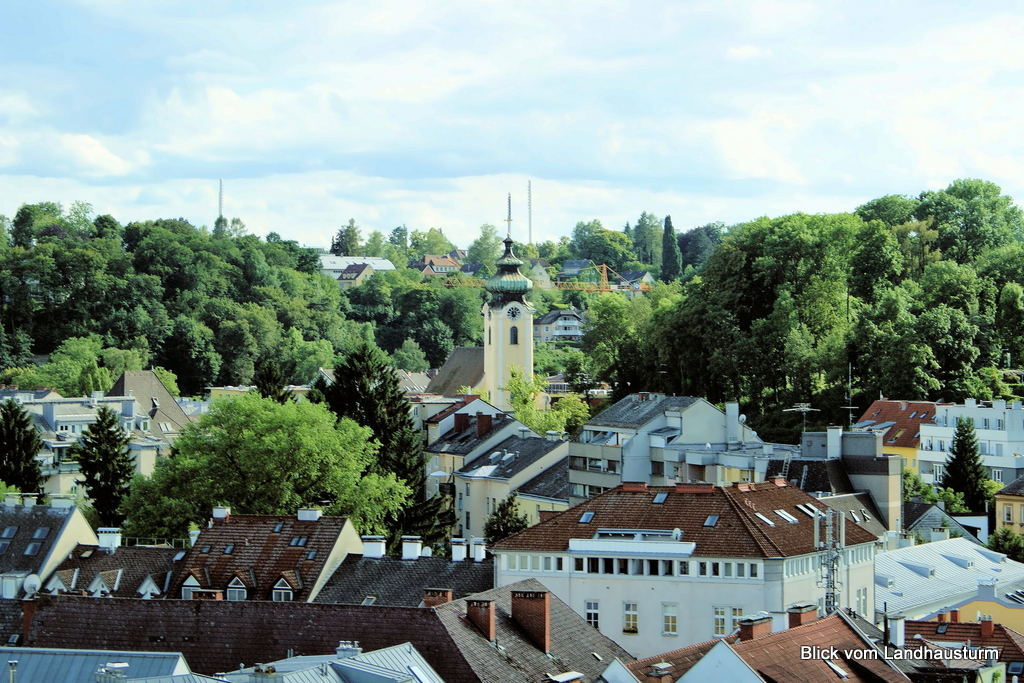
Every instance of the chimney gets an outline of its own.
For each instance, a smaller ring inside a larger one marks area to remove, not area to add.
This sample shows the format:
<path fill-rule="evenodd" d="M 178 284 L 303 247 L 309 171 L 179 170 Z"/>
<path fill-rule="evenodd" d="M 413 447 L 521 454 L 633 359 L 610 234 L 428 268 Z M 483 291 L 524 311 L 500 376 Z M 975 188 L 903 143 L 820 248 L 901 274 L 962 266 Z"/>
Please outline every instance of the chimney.
<path fill-rule="evenodd" d="M 960 623 L 960 612 L 958 609 L 954 609 L 949 612 L 950 618 L 950 623 Z"/>
<path fill-rule="evenodd" d="M 553 430 L 547 430 L 545 434 L 548 441 L 553 441 L 553 442 L 561 440 L 559 431 Z"/>
<path fill-rule="evenodd" d="M 225 522 L 229 521 L 231 511 L 230 507 L 220 506 L 214 506 L 212 514 L 213 519 L 218 520 L 222 520 Z"/>
<path fill-rule="evenodd" d="M 322 517 L 323 511 L 318 508 L 300 508 L 297 512 L 297 521 L 312 522 L 318 521 Z"/>
<path fill-rule="evenodd" d="M 12 507 L 17 506 L 21 504 L 21 497 L 19 493 L 7 493 L 4 497 L 4 507 Z"/>
<path fill-rule="evenodd" d="M 739 640 L 743 642 L 768 635 L 772 632 L 772 618 L 769 616 L 760 616 L 762 617 L 744 618 L 739 621 Z"/>
<path fill-rule="evenodd" d="M 550 594 L 546 591 L 512 591 L 511 598 L 511 617 L 520 627 L 524 629 L 538 647 L 546 653 L 550 651 Z"/>
<path fill-rule="evenodd" d="M 108 554 L 114 554 L 121 545 L 121 528 L 97 528 L 97 534 L 99 541 L 99 548 L 106 550 Z"/>
<path fill-rule="evenodd" d="M 336 649 L 337 659 L 343 659 L 352 657 L 362 653 L 362 649 L 359 645 L 359 641 L 340 641 L 339 645 Z"/>
<path fill-rule="evenodd" d="M 415 560 L 420 556 L 422 549 L 422 541 L 420 536 L 402 536 L 402 560 Z"/>
<path fill-rule="evenodd" d="M 530 428 L 525 426 L 519 428 L 518 433 L 519 431 L 519 437 L 524 440 L 528 438 L 530 430 Z"/>
<path fill-rule="evenodd" d="M 646 674 L 645 680 L 654 683 L 673 683 L 673 665 L 665 661 L 662 661 L 651 665 L 651 671 Z"/>
<path fill-rule="evenodd" d="M 646 491 L 647 487 L 647 482 L 635 482 L 623 481 L 622 484 L 622 490 L 625 492 L 642 492 Z"/>
<path fill-rule="evenodd" d="M 826 459 L 836 459 L 841 458 L 842 452 L 842 440 L 843 430 L 841 426 L 830 426 L 827 428 L 826 447 Z"/>
<path fill-rule="evenodd" d="M 774 451 L 774 444 L 769 443 L 765 443 L 762 447 L 762 454 L 767 456 L 773 455 Z"/>
<path fill-rule="evenodd" d="M 427 588 L 424 592 L 424 607 L 433 607 L 453 601 L 453 593 L 452 589 L 439 589 Z"/>
<path fill-rule="evenodd" d="M 134 398 L 130 398 L 122 401 L 122 417 L 134 419 L 135 415 L 135 408 L 136 404 Z"/>
<path fill-rule="evenodd" d="M 190 547 L 194 547 L 198 539 L 201 532 L 198 530 L 193 530 L 188 532 L 190 544 Z"/>
<path fill-rule="evenodd" d="M 70 509 L 74 507 L 74 496 L 67 494 L 50 494 L 50 505 L 52 509 Z"/>
<path fill-rule="evenodd" d="M 888 617 L 890 630 L 890 644 L 895 647 L 902 648 L 906 646 L 905 620 L 905 616 L 899 615 L 892 617 Z"/>
<path fill-rule="evenodd" d="M 451 553 L 453 562 L 461 562 L 465 560 L 467 552 L 466 546 L 466 542 L 464 538 L 451 538 Z"/>
<path fill-rule="evenodd" d="M 44 421 L 49 429 L 56 431 L 57 424 L 56 415 L 56 404 L 52 401 L 48 401 L 43 404 L 42 409 Z"/>
<path fill-rule="evenodd" d="M 492 425 L 492 416 L 477 412 L 477 436 L 481 437 L 491 429 Z"/>
<path fill-rule="evenodd" d="M 539 522 L 544 522 L 552 518 L 558 514 L 558 511 L 550 510 L 541 510 L 539 514 Z"/>
<path fill-rule="evenodd" d="M 981 637 L 984 638 L 991 638 L 994 634 L 994 624 L 992 615 L 982 615 L 980 623 Z"/>
<path fill-rule="evenodd" d="M 739 403 L 735 402 L 727 402 L 725 407 L 726 409 L 726 426 L 727 442 L 735 442 L 740 440 Z"/>
<path fill-rule="evenodd" d="M 385 553 L 386 544 L 383 536 L 362 536 L 363 548 L 363 558 L 382 558 Z"/>
<path fill-rule="evenodd" d="M 472 548 L 473 560 L 476 562 L 484 562 L 486 555 L 485 550 L 485 543 L 486 539 L 480 538 L 474 538 L 472 541 Z"/>
<path fill-rule="evenodd" d="M 467 413 L 455 413 L 454 418 L 454 430 L 461 433 L 469 428 L 470 415 Z"/>
<path fill-rule="evenodd" d="M 23 506 L 26 508 L 34 507 L 36 503 L 37 494 L 22 494 L 23 502 Z"/>
<path fill-rule="evenodd" d="M 497 422 L 500 422 L 505 419 L 506 415 L 504 412 L 496 412 L 494 416 L 494 420 Z"/>
<path fill-rule="evenodd" d="M 492 641 L 496 637 L 495 616 L 495 604 L 493 600 L 467 600 L 467 617 L 483 634 L 488 641 Z"/>
<path fill-rule="evenodd" d="M 637 401 L 639 402 L 643 402 L 648 400 L 650 395 L 649 392 L 639 392 L 637 397 Z"/>
<path fill-rule="evenodd" d="M 787 609 L 789 625 L 789 628 L 794 628 L 817 620 L 817 605 L 797 605 Z"/>

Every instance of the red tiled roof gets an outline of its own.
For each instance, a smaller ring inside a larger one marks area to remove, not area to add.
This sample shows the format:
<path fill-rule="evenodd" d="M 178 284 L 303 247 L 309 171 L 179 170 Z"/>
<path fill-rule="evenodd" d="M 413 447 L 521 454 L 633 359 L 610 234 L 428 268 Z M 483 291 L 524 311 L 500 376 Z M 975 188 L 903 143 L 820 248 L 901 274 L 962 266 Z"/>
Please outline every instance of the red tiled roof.
<path fill-rule="evenodd" d="M 683 541 L 696 543 L 695 556 L 752 557 L 785 557 L 813 552 L 814 528 L 809 515 L 797 508 L 797 503 L 825 511 L 826 506 L 798 488 L 772 481 L 755 484 L 739 484 L 726 488 L 708 485 L 669 487 L 648 487 L 642 491 L 625 490 L 622 486 L 612 489 L 494 545 L 493 550 L 529 550 L 566 551 L 571 538 L 584 539 L 592 538 L 599 528 L 672 530 L 678 528 L 683 531 Z M 846 535 L 849 546 L 878 540 L 872 534 L 847 518 Z M 777 514 L 774 510 L 784 510 L 798 521 L 794 525 Z M 654 499 L 659 492 L 668 494 L 663 503 L 655 504 Z M 710 515 L 717 515 L 719 520 L 712 526 L 704 526 Z M 589 523 L 581 523 L 582 515 L 588 512 L 595 513 Z M 775 526 L 769 526 L 758 514 L 772 521 Z"/>
<path fill-rule="evenodd" d="M 290 582 L 295 578 L 294 572 L 299 572 L 303 587 L 293 595 L 295 601 L 304 601 L 324 566 L 347 520 L 342 517 L 323 517 L 316 521 L 300 521 L 294 516 L 260 515 L 230 515 L 227 520 L 215 519 L 212 527 L 203 528 L 194 547 L 189 550 L 169 592 L 170 597 L 180 598 L 182 584 L 189 575 L 194 576 L 202 588 L 226 590 L 230 582 L 238 575 L 246 585 L 254 584 L 247 597 L 251 600 L 271 600 L 273 587 L 285 572 L 292 572 Z M 282 526 L 280 532 L 273 532 L 279 522 Z M 312 560 L 307 558 L 314 549 L 316 553 Z M 229 545 L 233 546 L 230 554 L 224 552 Z"/>
<path fill-rule="evenodd" d="M 905 625 L 905 636 L 908 642 L 917 635 L 921 635 L 924 639 L 940 643 L 956 642 L 965 643 L 969 640 L 972 646 L 984 649 L 997 648 L 1000 652 L 999 662 L 1024 661 L 1024 635 L 999 623 L 993 624 L 993 635 L 987 638 L 982 636 L 980 622 L 947 622 L 908 620 Z M 938 633 L 938 627 L 945 625 L 945 633 Z"/>
<path fill-rule="evenodd" d="M 671 675 L 671 680 L 677 680 L 698 662 L 709 650 L 722 640 L 731 644 L 735 643 L 739 636 L 734 634 L 726 637 L 714 639 L 662 654 L 635 661 L 626 665 L 629 670 L 641 680 L 654 671 L 654 665 L 664 662 L 672 666 L 666 672 Z"/>
<path fill-rule="evenodd" d="M 883 399 L 874 401 L 857 422 L 873 421 L 873 425 L 889 422 L 896 423 L 883 432 L 883 447 L 918 448 L 920 428 L 920 424 L 932 424 L 937 405 L 952 405 L 948 403 L 901 401 Z M 865 429 L 871 430 L 872 425 L 867 425 Z"/>

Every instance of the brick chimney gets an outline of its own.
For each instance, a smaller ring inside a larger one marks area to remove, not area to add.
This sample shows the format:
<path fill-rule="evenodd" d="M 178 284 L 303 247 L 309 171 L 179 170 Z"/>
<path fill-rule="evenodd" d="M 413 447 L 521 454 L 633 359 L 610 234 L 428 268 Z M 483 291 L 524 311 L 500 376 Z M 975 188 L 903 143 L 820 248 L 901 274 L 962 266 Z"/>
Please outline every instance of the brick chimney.
<path fill-rule="evenodd" d="M 646 491 L 647 487 L 647 482 L 630 482 L 626 481 L 622 483 L 622 490 L 626 492 L 642 492 Z"/>
<path fill-rule="evenodd" d="M 954 609 L 949 612 L 950 622 L 953 623 L 960 623 L 960 612 L 958 609 Z"/>
<path fill-rule="evenodd" d="M 550 594 L 546 591 L 512 591 L 511 600 L 512 619 L 524 629 L 538 647 L 546 653 L 550 651 Z"/>
<path fill-rule="evenodd" d="M 817 605 L 797 605 L 787 609 L 789 624 L 789 628 L 794 628 L 801 625 L 815 621 L 817 618 Z"/>
<path fill-rule="evenodd" d="M 469 427 L 470 415 L 467 413 L 454 413 L 454 430 L 461 433 Z"/>
<path fill-rule="evenodd" d="M 771 634 L 772 630 L 772 619 L 769 615 L 763 617 L 747 618 L 739 620 L 739 640 L 743 642 Z"/>
<path fill-rule="evenodd" d="M 944 612 L 940 612 L 937 617 L 937 621 L 941 623 L 946 621 L 946 613 Z"/>
<path fill-rule="evenodd" d="M 477 420 L 476 424 L 477 430 L 477 436 L 481 437 L 492 429 L 492 416 L 478 412 L 476 416 Z"/>
<path fill-rule="evenodd" d="M 981 637 L 984 638 L 991 638 L 994 634 L 994 623 L 992 615 L 982 615 L 980 623 Z"/>
<path fill-rule="evenodd" d="M 495 604 L 493 600 L 467 600 L 467 617 L 482 633 L 488 641 L 492 641 L 496 637 L 495 616 Z"/>
<path fill-rule="evenodd" d="M 453 593 L 452 589 L 445 589 L 427 588 L 424 592 L 424 607 L 432 607 L 452 601 Z"/>

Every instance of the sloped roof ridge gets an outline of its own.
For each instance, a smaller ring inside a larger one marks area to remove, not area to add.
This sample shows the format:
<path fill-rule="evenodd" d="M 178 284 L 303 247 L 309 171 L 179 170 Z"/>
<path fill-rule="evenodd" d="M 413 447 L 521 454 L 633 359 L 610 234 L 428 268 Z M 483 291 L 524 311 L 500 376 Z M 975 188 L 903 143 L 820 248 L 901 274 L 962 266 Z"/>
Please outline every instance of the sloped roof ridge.
<path fill-rule="evenodd" d="M 767 535 L 750 520 L 744 508 L 745 506 L 739 503 L 729 491 L 733 488 L 717 487 L 722 489 L 726 499 L 737 513 L 737 514 L 757 545 L 767 557 L 782 557 L 786 555 Z M 754 491 L 758 489 L 752 487 Z"/>
<path fill-rule="evenodd" d="M 680 655 L 694 651 L 698 651 L 705 647 L 709 648 L 720 642 L 724 641 L 731 644 L 738 640 L 738 635 L 732 634 L 725 637 L 715 638 L 683 647 L 660 654 L 637 660 L 625 665 L 632 671 L 637 670 L 660 662 L 663 660 L 667 661 L 670 657 Z"/>

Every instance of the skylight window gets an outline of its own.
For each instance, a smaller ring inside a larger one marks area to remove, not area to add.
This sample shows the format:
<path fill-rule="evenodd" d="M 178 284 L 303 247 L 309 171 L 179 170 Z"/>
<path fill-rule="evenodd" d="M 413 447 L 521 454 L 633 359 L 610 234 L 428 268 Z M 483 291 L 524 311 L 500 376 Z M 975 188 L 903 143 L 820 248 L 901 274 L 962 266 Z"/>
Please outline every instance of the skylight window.
<path fill-rule="evenodd" d="M 871 520 L 872 518 L 866 509 L 861 509 L 861 512 L 865 520 Z"/>
<path fill-rule="evenodd" d="M 33 535 L 33 539 L 40 540 L 45 539 L 50 531 L 50 527 L 40 527 L 36 529 Z"/>
<path fill-rule="evenodd" d="M 771 527 L 776 527 L 775 523 L 771 521 L 771 520 L 761 513 L 758 512 L 754 514 L 761 520 Z"/>
<path fill-rule="evenodd" d="M 800 523 L 798 519 L 785 510 L 774 510 L 775 513 L 780 517 L 791 524 L 795 524 Z"/>
<path fill-rule="evenodd" d="M 292 538 L 289 544 L 289 546 L 298 546 L 299 544 L 299 537 L 297 536 Z"/>
<path fill-rule="evenodd" d="M 235 544 L 228 544 L 225 548 L 224 553 L 225 555 L 229 555 L 233 553 L 234 545 Z"/>
<path fill-rule="evenodd" d="M 913 419 L 916 415 L 917 414 L 915 410 L 914 413 L 913 411 L 909 417 L 911 419 Z"/>
<path fill-rule="evenodd" d="M 817 516 L 816 508 L 805 504 L 796 504 L 796 508 L 813 518 Z"/>
<path fill-rule="evenodd" d="M 37 555 L 41 548 L 42 544 L 38 541 L 34 541 L 29 543 L 24 553 L 25 556 L 33 556 Z"/>
<path fill-rule="evenodd" d="M 282 531 L 284 524 L 285 523 L 280 521 L 274 526 L 273 533 L 279 533 Z"/>
<path fill-rule="evenodd" d="M 18 530 L 19 526 L 7 526 L 4 530 L 0 536 L 0 538 L 7 539 L 13 538 L 16 534 Z"/>
<path fill-rule="evenodd" d="M 937 628 L 937 633 L 940 634 L 945 634 L 948 628 L 948 623 L 941 623 Z"/>
<path fill-rule="evenodd" d="M 919 419 L 923 419 L 922 420 L 926 418 L 928 414 L 927 412 L 923 412 L 919 415 Z"/>
<path fill-rule="evenodd" d="M 307 554 L 306 560 L 311 560 L 315 559 L 318 550 L 314 549 Z"/>
<path fill-rule="evenodd" d="M 659 492 L 655 497 L 653 501 L 654 504 L 663 504 L 667 498 L 668 494 L 664 492 Z"/>
<path fill-rule="evenodd" d="M 361 604 L 365 606 L 373 605 L 376 600 L 376 596 L 366 596 Z"/>
<path fill-rule="evenodd" d="M 849 674 L 835 663 L 831 660 L 827 659 L 822 659 L 840 678 L 845 679 L 849 678 Z"/>
<path fill-rule="evenodd" d="M 703 525 L 705 527 L 715 527 L 720 517 L 719 515 L 709 515 L 706 519 Z"/>
<path fill-rule="evenodd" d="M 207 554 L 211 551 L 211 546 L 204 546 L 201 551 L 201 554 Z"/>
<path fill-rule="evenodd" d="M 851 510 L 850 512 L 851 516 L 855 522 L 859 523 L 862 521 L 861 520 L 856 511 Z"/>
<path fill-rule="evenodd" d="M 0 555 L 5 554 L 10 545 L 10 541 L 0 541 Z"/>
<path fill-rule="evenodd" d="M 584 513 L 580 519 L 580 523 L 590 523 L 594 516 L 594 512 L 589 511 Z"/>

